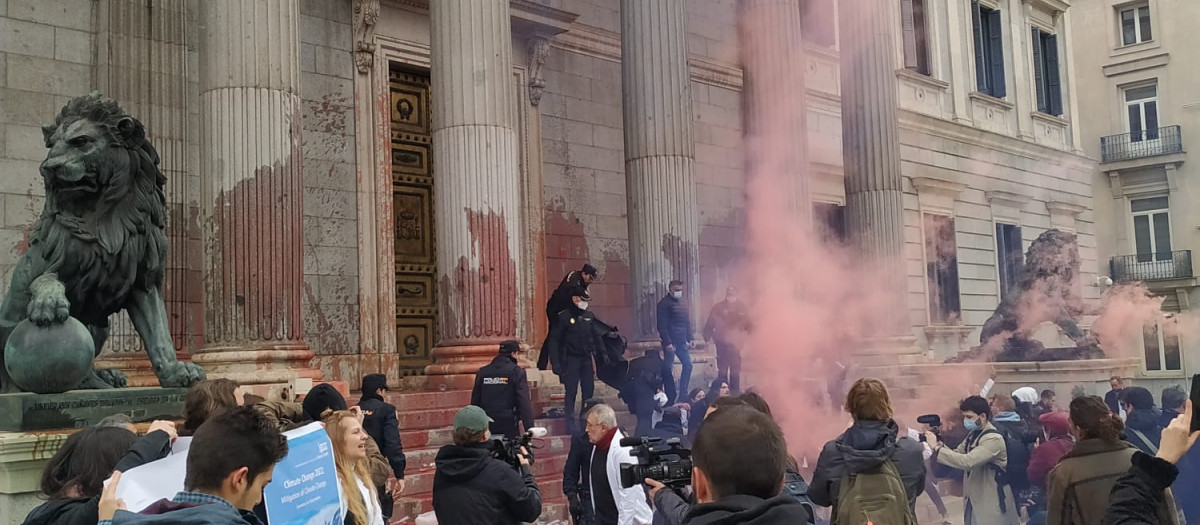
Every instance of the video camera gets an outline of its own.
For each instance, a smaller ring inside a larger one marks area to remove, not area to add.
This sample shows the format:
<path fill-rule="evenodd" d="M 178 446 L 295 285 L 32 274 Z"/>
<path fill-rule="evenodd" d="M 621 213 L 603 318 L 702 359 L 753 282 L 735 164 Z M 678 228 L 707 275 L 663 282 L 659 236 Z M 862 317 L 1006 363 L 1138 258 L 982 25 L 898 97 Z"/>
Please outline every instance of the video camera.
<path fill-rule="evenodd" d="M 941 421 L 939 414 L 928 414 L 917 417 L 917 423 L 927 425 L 934 434 L 936 436 L 940 439 L 941 435 L 940 433 Z M 926 442 L 926 436 L 922 433 L 919 437 L 920 442 Z"/>
<path fill-rule="evenodd" d="M 540 427 L 532 427 L 523 434 L 511 437 L 501 436 L 493 436 L 491 446 L 492 456 L 511 465 L 515 469 L 520 470 L 521 464 L 518 456 L 524 447 L 528 453 L 526 457 L 531 466 L 534 462 L 534 451 L 537 447 L 533 446 L 533 440 L 542 438 L 548 434 L 547 429 Z"/>
<path fill-rule="evenodd" d="M 631 455 L 639 460 L 637 464 L 622 464 L 619 469 L 622 488 L 629 488 L 643 483 L 645 479 L 653 479 L 675 489 L 691 484 L 692 466 L 691 451 L 681 445 L 678 438 L 664 439 L 660 437 L 630 437 L 621 439 L 619 445 L 625 447 L 633 447 Z"/>

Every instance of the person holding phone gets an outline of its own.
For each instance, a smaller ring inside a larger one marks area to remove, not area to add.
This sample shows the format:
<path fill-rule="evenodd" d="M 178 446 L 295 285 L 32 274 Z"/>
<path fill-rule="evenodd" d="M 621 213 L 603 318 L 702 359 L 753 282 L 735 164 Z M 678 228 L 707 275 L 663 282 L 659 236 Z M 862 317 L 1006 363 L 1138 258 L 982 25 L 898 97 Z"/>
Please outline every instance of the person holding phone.
<path fill-rule="evenodd" d="M 1200 436 L 1200 423 L 1195 419 L 1200 415 L 1196 414 L 1197 386 L 1200 378 L 1193 377 L 1192 399 L 1187 402 L 1184 413 L 1174 420 L 1163 432 L 1158 452 L 1153 456 L 1140 452 L 1133 454 L 1131 469 L 1114 484 L 1104 522 L 1108 525 L 1156 525 L 1165 524 L 1153 510 L 1165 501 L 1168 488 L 1173 485 L 1183 490 L 1195 490 L 1195 485 L 1181 483 L 1179 476 L 1183 467 L 1180 462 L 1192 451 L 1198 450 L 1193 447 Z M 1189 522 L 1195 519 L 1184 508 L 1185 517 Z M 1186 501 L 1193 498 L 1181 498 Z"/>

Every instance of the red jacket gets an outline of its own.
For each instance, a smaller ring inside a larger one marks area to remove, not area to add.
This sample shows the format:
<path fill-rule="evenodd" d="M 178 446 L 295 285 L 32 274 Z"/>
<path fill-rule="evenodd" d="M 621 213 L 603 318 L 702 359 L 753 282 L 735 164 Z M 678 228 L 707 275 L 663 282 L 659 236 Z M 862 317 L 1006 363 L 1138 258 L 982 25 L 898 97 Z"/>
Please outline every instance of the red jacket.
<path fill-rule="evenodd" d="M 1075 442 L 1068 436 L 1060 436 L 1040 445 L 1032 452 L 1027 469 L 1027 474 L 1030 484 L 1046 488 L 1046 479 L 1050 471 L 1058 464 L 1062 457 L 1072 450 Z"/>

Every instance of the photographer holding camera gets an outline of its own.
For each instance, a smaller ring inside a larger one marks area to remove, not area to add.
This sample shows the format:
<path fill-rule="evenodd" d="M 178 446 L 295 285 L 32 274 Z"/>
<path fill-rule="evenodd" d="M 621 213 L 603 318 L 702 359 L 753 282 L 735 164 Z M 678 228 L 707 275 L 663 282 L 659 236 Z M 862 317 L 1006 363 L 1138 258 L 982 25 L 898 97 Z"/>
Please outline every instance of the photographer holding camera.
<path fill-rule="evenodd" d="M 808 511 L 795 497 L 782 491 L 788 459 L 786 442 L 779 426 L 768 416 L 747 406 L 731 406 L 719 410 L 709 416 L 697 434 L 692 451 L 693 462 L 692 483 L 698 503 L 687 513 L 685 525 L 705 525 L 732 523 L 755 525 L 800 524 L 810 521 Z"/>
<path fill-rule="evenodd" d="M 520 466 L 519 472 L 506 462 L 493 457 L 489 424 L 493 422 L 479 406 L 469 405 L 458 412 L 454 419 L 454 444 L 441 447 L 435 459 L 436 468 L 433 487 L 433 507 L 439 525 L 469 525 L 484 524 L 507 525 L 534 521 L 541 515 L 542 497 L 529 466 L 528 451 L 524 449 L 517 456 Z"/>

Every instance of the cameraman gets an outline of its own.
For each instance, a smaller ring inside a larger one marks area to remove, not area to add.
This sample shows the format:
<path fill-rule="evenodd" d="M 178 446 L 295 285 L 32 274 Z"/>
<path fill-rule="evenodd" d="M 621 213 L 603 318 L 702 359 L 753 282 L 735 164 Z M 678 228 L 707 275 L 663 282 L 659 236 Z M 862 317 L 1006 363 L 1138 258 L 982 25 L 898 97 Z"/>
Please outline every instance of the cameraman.
<path fill-rule="evenodd" d="M 685 525 L 708 525 L 720 523 L 732 523 L 758 525 L 777 524 L 799 524 L 808 522 L 809 516 L 804 506 L 789 494 L 781 493 L 788 461 L 786 443 L 780 427 L 768 416 L 747 406 L 733 406 L 718 410 L 707 418 L 697 434 L 692 451 L 694 466 L 692 478 L 695 494 L 699 503 L 687 513 Z"/>
<path fill-rule="evenodd" d="M 542 497 L 530 469 L 525 450 L 518 456 L 521 466 L 519 473 L 506 463 L 492 457 L 489 426 L 492 421 L 479 406 L 469 405 L 458 412 L 454 419 L 454 444 L 441 447 L 435 459 L 436 469 L 433 488 L 433 507 L 439 525 L 514 524 L 536 521 L 541 513 Z"/>

